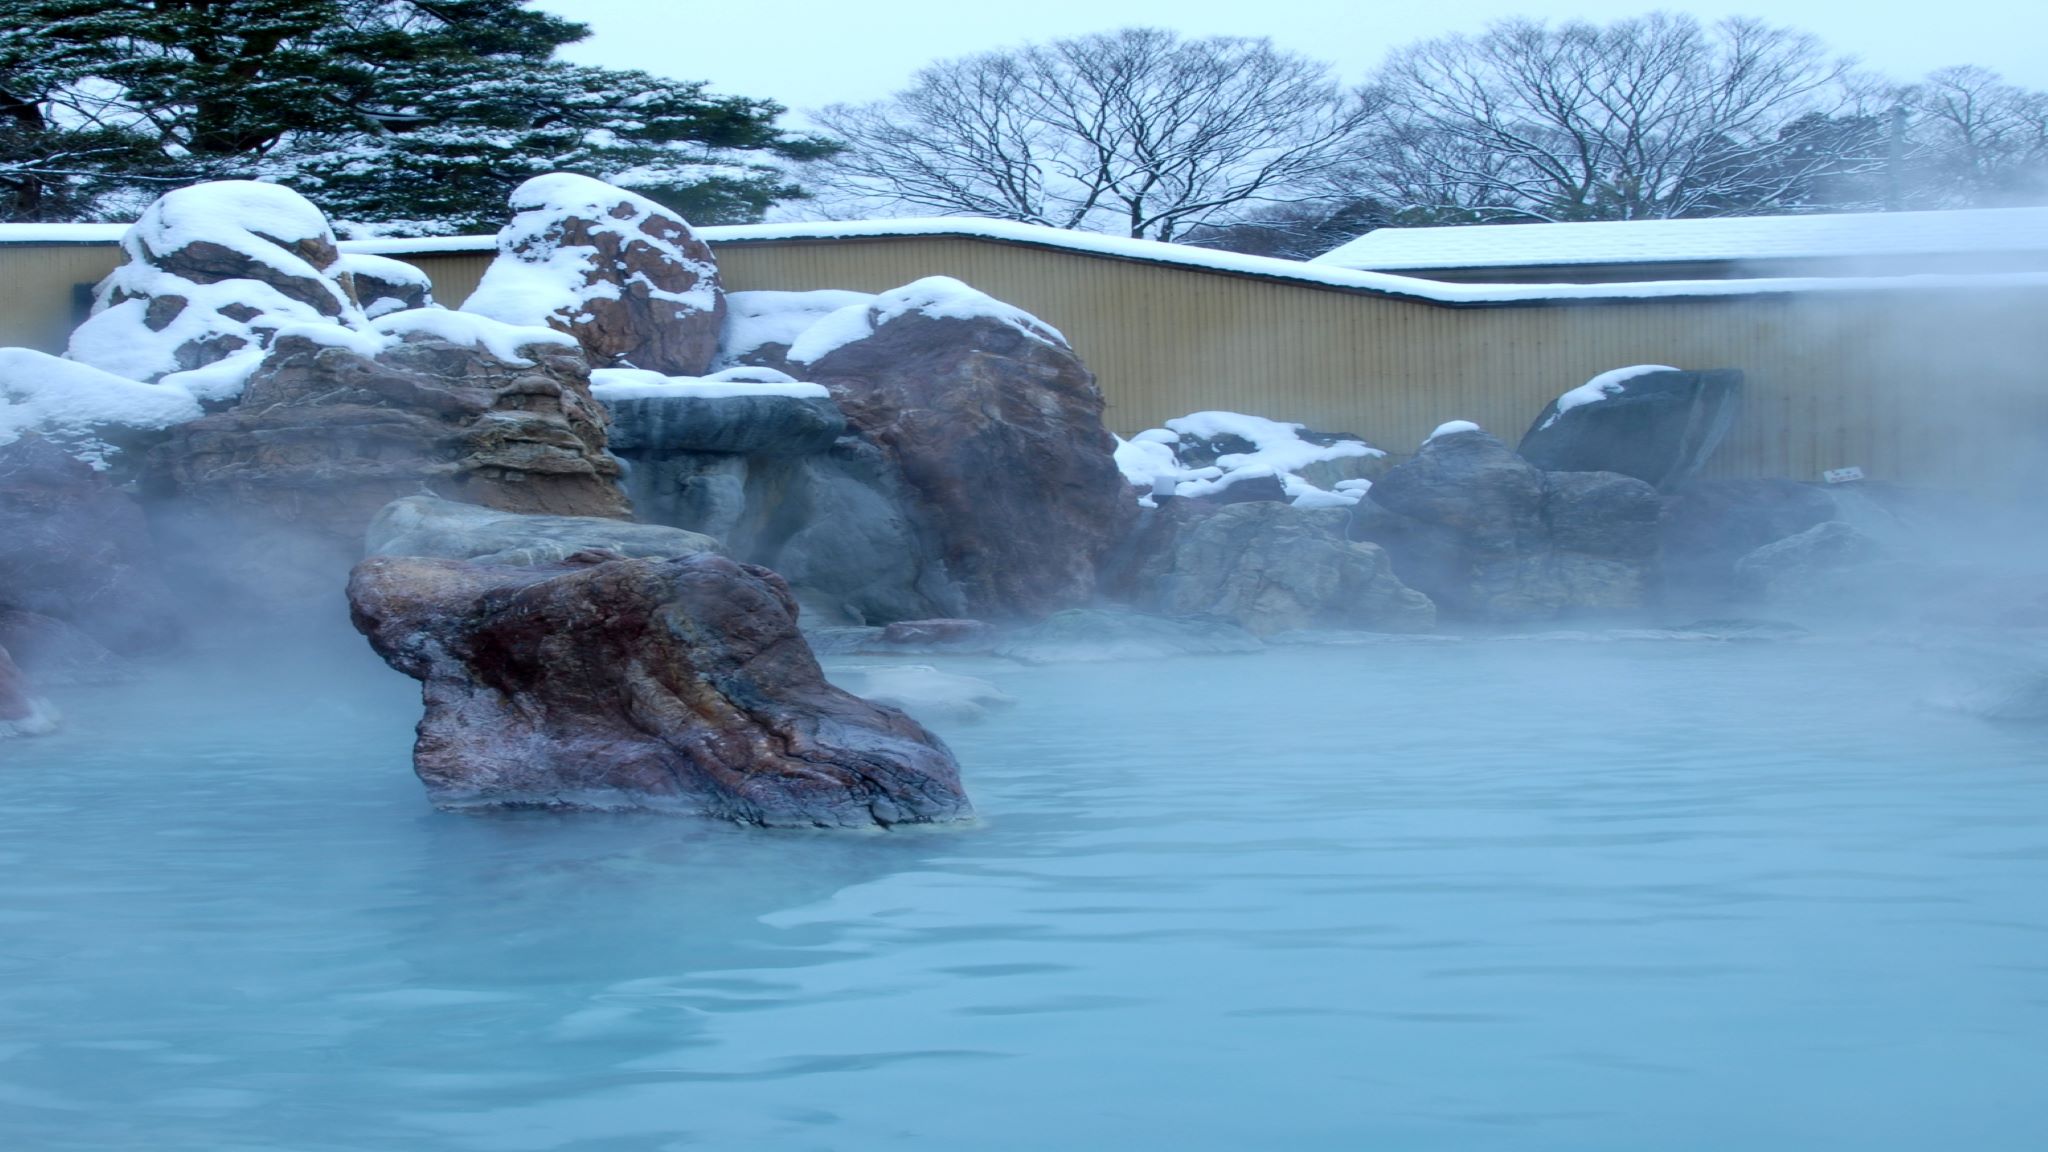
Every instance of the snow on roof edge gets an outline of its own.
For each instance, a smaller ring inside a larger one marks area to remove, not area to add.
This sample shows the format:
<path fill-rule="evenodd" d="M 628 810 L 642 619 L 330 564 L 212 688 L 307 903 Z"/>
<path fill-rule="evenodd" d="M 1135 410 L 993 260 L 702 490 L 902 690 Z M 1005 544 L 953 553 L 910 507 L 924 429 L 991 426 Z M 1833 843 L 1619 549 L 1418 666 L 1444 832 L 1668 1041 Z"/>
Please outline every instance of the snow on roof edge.
<path fill-rule="evenodd" d="M 1918 274 L 1892 276 L 1693 280 L 1587 284 L 1462 284 L 1269 257 L 1245 255 L 1166 242 L 1135 239 L 987 218 L 938 217 L 714 226 L 695 229 L 700 238 L 713 245 L 795 241 L 943 237 L 979 239 L 1406 299 L 1448 306 L 1489 306 L 1571 301 L 1609 301 L 1759 296 L 1825 291 L 1941 290 L 2048 287 L 2048 273 Z M 381 255 L 421 255 L 495 251 L 495 236 L 341 241 L 342 252 Z M 0 224 L 0 243 L 92 243 L 117 241 L 125 225 Z M 46 230 L 106 229 L 109 240 L 44 240 L 37 237 Z"/>
<path fill-rule="evenodd" d="M 1376 228 L 1310 260 L 1317 265 L 1379 271 L 1568 267 L 1599 264 L 1723 262 L 1989 255 L 2048 252 L 2048 206 L 1863 213 L 1817 213 L 1701 218 Z"/>

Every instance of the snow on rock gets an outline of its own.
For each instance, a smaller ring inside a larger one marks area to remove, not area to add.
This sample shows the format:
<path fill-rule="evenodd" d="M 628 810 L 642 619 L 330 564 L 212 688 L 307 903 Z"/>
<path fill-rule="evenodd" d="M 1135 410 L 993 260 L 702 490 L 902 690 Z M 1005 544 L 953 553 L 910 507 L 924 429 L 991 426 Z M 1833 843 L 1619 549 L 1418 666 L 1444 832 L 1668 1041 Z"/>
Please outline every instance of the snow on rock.
<path fill-rule="evenodd" d="M 842 309 L 868 307 L 877 297 L 869 293 L 829 289 L 809 291 L 754 290 L 727 293 L 727 310 L 716 364 L 729 366 L 746 363 L 748 358 L 766 350 L 781 358 L 804 331 L 825 317 Z"/>
<path fill-rule="evenodd" d="M 480 315 L 437 308 L 425 308 L 388 314 L 371 321 L 368 326 L 371 331 L 400 340 L 413 335 L 431 336 L 457 344 L 481 348 L 500 361 L 523 368 L 533 362 L 519 354 L 520 349 L 535 345 L 576 346 L 577 341 L 571 336 L 547 327 L 515 325 Z"/>
<path fill-rule="evenodd" d="M 804 329 L 788 350 L 788 360 L 799 363 L 814 363 L 842 346 L 864 339 L 891 321 L 913 313 L 929 318 L 962 320 L 995 319 L 1039 341 L 1063 349 L 1070 347 L 1063 335 L 1028 312 L 995 299 L 952 277 L 930 276 L 829 313 Z"/>
<path fill-rule="evenodd" d="M 224 404 L 240 397 L 249 379 L 262 364 L 266 354 L 265 349 L 251 346 L 237 351 L 226 358 L 199 368 L 169 374 L 158 380 L 158 386 L 182 388 L 203 404 Z M 320 329 L 347 332 L 352 331 L 335 325 L 317 325 Z"/>
<path fill-rule="evenodd" d="M 1605 399 L 1609 395 L 1619 392 L 1630 379 L 1653 373 L 1679 370 L 1664 365 L 1646 364 L 1616 369 L 1597 375 L 1586 383 L 1565 393 L 1556 400 L 1554 411 L 1542 426 L 1547 427 L 1564 413 L 1574 408 Z"/>
<path fill-rule="evenodd" d="M 412 264 L 378 255 L 345 251 L 341 258 L 342 269 L 351 277 L 364 313 L 369 319 L 404 310 L 437 307 L 432 296 L 432 282 L 427 274 Z"/>
<path fill-rule="evenodd" d="M 182 387 L 144 383 L 114 375 L 91 366 L 23 348 L 0 348 L 0 444 L 11 443 L 30 431 L 40 432 L 98 470 L 107 468 L 109 456 L 119 449 L 108 437 L 117 429 L 156 430 L 199 417 L 203 412 L 193 394 Z"/>
<path fill-rule="evenodd" d="M 829 399 L 829 390 L 818 384 L 797 382 L 781 373 L 772 373 L 783 378 L 775 381 L 732 378 L 727 372 L 710 377 L 666 376 L 660 373 L 637 369 L 596 369 L 591 372 L 591 394 L 602 402 L 685 396 L 714 399 L 744 396 L 781 396 L 810 399 Z"/>
<path fill-rule="evenodd" d="M 1460 433 L 1483 432 L 1481 426 L 1474 422 L 1466 420 L 1454 420 L 1441 424 L 1436 428 L 1425 438 L 1424 444 L 1441 437 Z"/>
<path fill-rule="evenodd" d="M 1190 470 L 1183 467 L 1174 455 L 1170 442 L 1148 437 L 1148 433 L 1141 433 L 1128 440 L 1117 438 L 1114 457 L 1120 471 L 1129 483 L 1140 490 L 1139 504 L 1144 507 L 1156 507 L 1155 496 L 1172 495 L 1180 482 L 1189 476 Z"/>
<path fill-rule="evenodd" d="M 224 181 L 187 186 L 161 196 L 122 237 L 125 261 L 98 287 L 94 314 L 73 333 L 69 348 L 70 357 L 132 380 L 149 380 L 214 363 L 247 348 L 266 346 L 277 328 L 294 323 L 359 324 L 364 318 L 351 291 L 334 237 L 319 209 L 286 187 L 250 181 Z"/>
<path fill-rule="evenodd" d="M 1361 440 L 1345 437 L 1319 437 L 1327 443 L 1316 443 L 1304 425 L 1226 411 L 1205 411 L 1166 421 L 1165 428 L 1147 430 L 1117 444 L 1117 465 L 1132 484 L 1153 494 L 1196 498 L 1213 496 L 1239 482 L 1264 477 L 1277 478 L 1290 503 L 1302 507 L 1347 507 L 1358 502 L 1369 482 L 1348 479 L 1325 489 L 1299 474 L 1313 466 L 1341 460 L 1377 458 L 1385 454 Z M 1154 506 L 1151 496 L 1140 496 L 1140 505 Z"/>
<path fill-rule="evenodd" d="M 681 217 L 645 197 L 591 178 L 568 173 L 554 173 L 527 180 L 510 197 L 515 216 L 498 235 L 498 256 L 461 310 L 521 326 L 548 326 L 575 336 L 599 367 L 634 367 L 691 376 L 707 370 L 715 354 L 725 306 L 712 253 Z"/>

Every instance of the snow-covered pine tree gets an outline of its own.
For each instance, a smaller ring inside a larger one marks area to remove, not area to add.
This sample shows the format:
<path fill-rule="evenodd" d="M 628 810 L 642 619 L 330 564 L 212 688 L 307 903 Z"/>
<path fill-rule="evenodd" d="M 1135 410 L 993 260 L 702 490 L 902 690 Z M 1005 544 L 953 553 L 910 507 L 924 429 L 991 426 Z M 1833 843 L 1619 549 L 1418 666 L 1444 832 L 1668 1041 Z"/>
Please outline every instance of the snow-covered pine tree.
<path fill-rule="evenodd" d="M 765 100 L 711 95 L 702 85 L 557 61 L 554 52 L 588 34 L 584 25 L 530 9 L 526 0 L 0 0 L 0 219 L 65 219 L 127 216 L 171 182 L 237 177 L 275 180 L 312 198 L 346 231 L 458 232 L 496 227 L 509 189 L 539 172 L 568 169 L 619 182 L 704 223 L 756 220 L 768 205 L 801 195 L 779 162 L 818 156 L 831 146 L 778 129 L 779 106 Z"/>

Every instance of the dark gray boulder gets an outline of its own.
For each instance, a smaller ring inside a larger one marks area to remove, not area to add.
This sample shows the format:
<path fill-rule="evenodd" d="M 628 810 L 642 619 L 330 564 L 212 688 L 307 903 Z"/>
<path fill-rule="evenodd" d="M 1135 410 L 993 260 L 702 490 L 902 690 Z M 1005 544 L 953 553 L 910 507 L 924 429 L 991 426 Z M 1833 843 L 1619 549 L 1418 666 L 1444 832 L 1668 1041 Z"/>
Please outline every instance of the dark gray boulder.
<path fill-rule="evenodd" d="M 800 456 L 826 452 L 846 430 L 846 419 L 829 399 L 778 395 L 743 395 L 716 397 L 680 395 L 609 400 L 605 403 L 613 418 L 609 444 L 614 453 L 630 457 L 695 453 L 767 456 Z"/>
<path fill-rule="evenodd" d="M 1550 403 L 1521 440 L 1517 453 L 1544 471 L 1621 473 L 1665 489 L 1696 475 L 1726 435 L 1739 408 L 1743 373 L 1734 370 L 1682 371 L 1666 369 L 1616 377 L 1612 382 L 1602 376 Z"/>
<path fill-rule="evenodd" d="M 1159 514 L 1160 525 L 1146 534 L 1147 552 L 1134 579 L 1137 605 L 1167 616 L 1197 616 L 1229 621 L 1257 636 L 1314 628 L 1417 632 L 1434 628 L 1436 613 L 1430 599 L 1399 581 L 1385 552 L 1377 545 L 1345 539 L 1349 513 L 1343 509 L 1303 509 L 1275 502 L 1237 503 L 1218 507 L 1198 502 L 1174 501 Z"/>
<path fill-rule="evenodd" d="M 960 616 L 965 601 L 939 556 L 939 543 L 917 513 L 913 495 L 879 447 L 847 431 L 845 421 L 831 400 L 781 396 L 659 397 L 612 401 L 611 443 L 628 464 L 625 486 L 640 519 L 714 537 L 737 559 L 774 569 L 790 581 L 800 599 L 821 619 L 861 623 Z"/>
<path fill-rule="evenodd" d="M 1543 472 L 1482 430 L 1470 429 L 1433 436 L 1411 460 L 1388 471 L 1354 512 L 1349 535 L 1385 547 L 1402 582 L 1427 594 L 1447 615 L 1504 623 L 1551 619 L 1562 614 L 1629 612 L 1643 607 L 1656 561 L 1660 501 L 1654 489 L 1639 479 L 1607 472 Z"/>
<path fill-rule="evenodd" d="M 1864 598 L 1874 585 L 1900 573 L 1892 553 L 1871 537 L 1842 521 L 1827 521 L 1804 531 L 1760 547 L 1736 562 L 1735 577 L 1738 588 L 1767 602 L 1839 609 Z"/>
<path fill-rule="evenodd" d="M 1788 480 L 1696 480 L 1666 496 L 1659 526 L 1663 594 L 1669 604 L 1713 611 L 1739 595 L 1735 572 L 1736 563 L 1762 546 L 1793 536 L 1838 517 L 1839 509 L 1833 493 L 1819 486 Z"/>

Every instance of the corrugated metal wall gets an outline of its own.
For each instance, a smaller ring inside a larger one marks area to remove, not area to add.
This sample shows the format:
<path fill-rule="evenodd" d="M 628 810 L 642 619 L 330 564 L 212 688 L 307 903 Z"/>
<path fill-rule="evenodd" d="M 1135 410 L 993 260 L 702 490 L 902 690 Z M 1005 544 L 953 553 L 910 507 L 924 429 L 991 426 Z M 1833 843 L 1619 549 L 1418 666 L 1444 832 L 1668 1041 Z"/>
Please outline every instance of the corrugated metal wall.
<path fill-rule="evenodd" d="M 728 289 L 890 288 L 933 273 L 951 275 L 1036 314 L 1063 330 L 1103 383 L 1112 428 L 1128 433 L 1192 411 L 1223 407 L 1360 435 L 1397 454 L 1408 452 L 1441 421 L 1473 419 L 1512 442 L 1552 397 L 1606 369 L 1637 363 L 1740 368 L 1748 374 L 1748 403 L 1714 467 L 1723 474 L 1814 479 L 1825 469 L 1857 464 L 1874 478 L 1946 485 L 2004 481 L 2039 461 L 2048 431 L 2048 290 L 1832 291 L 1717 299 L 1579 302 L 1509 307 L 1462 308 L 970 238 L 904 237 L 880 239 L 735 243 L 718 248 Z M 0 342 L 62 347 L 45 336 L 69 321 L 71 283 L 96 281 L 115 261 L 108 248 L 10 246 L 0 249 Z M 489 262 L 488 252 L 418 256 L 446 305 L 465 298 Z"/>
<path fill-rule="evenodd" d="M 936 272 L 956 276 L 1061 328 L 1103 382 L 1113 428 L 1129 433 L 1191 411 L 1219 407 L 1356 433 L 1397 454 L 1411 451 L 1439 422 L 1471 418 L 1513 443 L 1550 399 L 1603 370 L 1638 363 L 1740 368 L 1748 374 L 1747 406 L 1714 465 L 1722 474 L 1813 479 L 1826 469 L 1856 464 L 1875 477 L 1934 484 L 2005 480 L 2009 464 L 2033 464 L 2048 433 L 2048 290 L 1834 291 L 1718 299 L 1461 308 L 965 238 L 726 244 L 718 253 L 728 288 L 887 288 Z M 1992 451 L 1988 428 L 2018 441 Z"/>
<path fill-rule="evenodd" d="M 120 248 L 111 244 L 10 244 L 0 245 L 0 346 L 26 347 L 61 353 L 76 322 L 76 292 L 82 287 L 88 291 L 120 263 Z"/>

